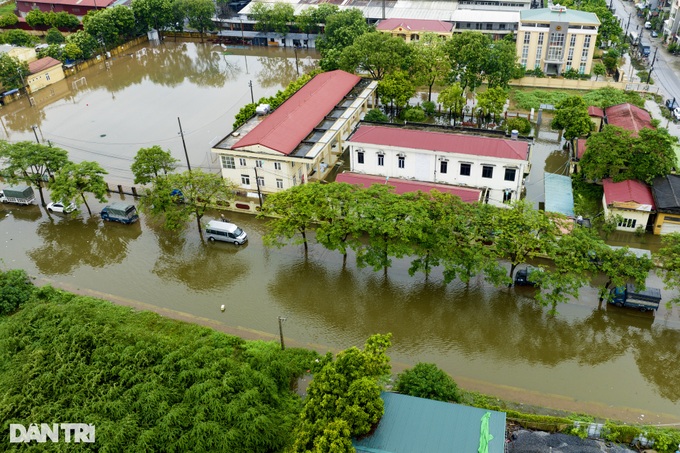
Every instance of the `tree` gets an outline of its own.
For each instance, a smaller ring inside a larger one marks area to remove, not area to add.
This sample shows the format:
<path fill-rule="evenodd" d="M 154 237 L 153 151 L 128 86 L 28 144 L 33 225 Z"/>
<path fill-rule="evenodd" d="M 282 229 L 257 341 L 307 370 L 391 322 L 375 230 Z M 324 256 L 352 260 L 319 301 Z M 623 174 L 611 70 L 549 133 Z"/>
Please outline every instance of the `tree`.
<path fill-rule="evenodd" d="M 378 83 L 377 94 L 380 100 L 384 104 L 388 104 L 392 107 L 395 106 L 399 109 L 403 107 L 408 103 L 409 99 L 415 95 L 416 91 L 415 87 L 411 78 L 405 71 L 395 71 L 388 74 Z"/>
<path fill-rule="evenodd" d="M 630 131 L 611 125 L 605 125 L 599 133 L 591 135 L 587 140 L 585 153 L 581 159 L 581 166 L 584 177 L 593 180 L 600 180 L 611 176 L 615 181 L 623 181 L 626 168 L 629 161 L 632 150 L 632 139 Z"/>
<path fill-rule="evenodd" d="M 651 184 L 654 179 L 659 176 L 665 176 L 671 173 L 673 169 L 678 168 L 678 164 L 674 146 L 678 141 L 677 137 L 670 135 L 667 129 L 663 128 L 652 129 L 644 128 L 638 131 L 638 137 L 633 139 L 631 156 L 626 175 L 627 179 L 636 179 Z"/>
<path fill-rule="evenodd" d="M 374 80 L 381 80 L 385 74 L 395 70 L 404 68 L 411 53 L 411 47 L 407 45 L 403 39 L 384 33 L 374 31 L 359 36 L 353 44 L 343 49 L 338 62 L 340 69 L 350 72 L 367 72 Z"/>
<path fill-rule="evenodd" d="M 527 135 L 531 132 L 532 128 L 530 121 L 526 118 L 522 117 L 516 117 L 512 118 L 509 118 L 505 123 L 507 133 L 511 133 L 513 130 L 517 130 L 520 135 Z"/>
<path fill-rule="evenodd" d="M 616 49 L 609 49 L 602 57 L 602 62 L 605 67 L 607 72 L 611 73 L 615 72 L 618 66 L 619 60 L 621 56 L 620 52 Z"/>
<path fill-rule="evenodd" d="M 384 412 L 384 404 L 380 396 L 380 387 L 377 380 L 384 377 L 390 372 L 389 357 L 385 354 L 391 343 L 391 334 L 385 335 L 373 335 L 367 340 L 363 351 L 353 347 L 338 353 L 334 361 L 330 352 L 326 355 L 317 368 L 307 390 L 307 394 L 300 416 L 300 421 L 295 429 L 292 451 L 301 453 L 311 451 L 344 452 L 351 443 L 351 437 L 356 437 L 367 433 L 378 423 Z"/>
<path fill-rule="evenodd" d="M 22 88 L 26 86 L 25 83 L 26 77 L 29 75 L 28 64 L 19 60 L 16 58 L 11 56 L 6 53 L 0 53 L 0 82 L 4 88 L 8 90 L 16 88 Z"/>
<path fill-rule="evenodd" d="M 83 18 L 83 30 L 100 42 L 103 47 L 110 48 L 125 40 L 128 37 L 133 35 L 135 26 L 135 17 L 133 11 L 125 6 L 120 5 L 110 8 L 102 9 L 94 11 L 90 10 Z"/>
<path fill-rule="evenodd" d="M 400 393 L 416 397 L 448 402 L 460 402 L 460 393 L 454 380 L 434 364 L 421 362 L 403 372 L 398 375 L 395 384 L 395 390 Z"/>
<path fill-rule="evenodd" d="M 368 111 L 362 120 L 369 122 L 379 122 L 388 123 L 390 118 L 380 110 L 375 108 Z"/>
<path fill-rule="evenodd" d="M 323 201 L 316 196 L 320 189 L 318 183 L 308 183 L 295 186 L 283 191 L 268 195 L 264 203 L 260 216 L 274 216 L 267 223 L 269 228 L 262 241 L 269 246 L 281 247 L 298 234 L 300 234 L 300 239 L 295 239 L 292 244 L 303 244 L 306 255 L 308 251 L 307 231 L 316 219 L 316 203 Z"/>
<path fill-rule="evenodd" d="M 668 289 L 675 289 L 680 287 L 680 233 L 670 233 L 662 236 L 662 243 L 663 247 L 653 256 L 657 260 L 660 266 L 658 271 Z M 680 304 L 680 297 L 675 296 L 670 302 Z"/>
<path fill-rule="evenodd" d="M 497 209 L 493 225 L 494 229 L 492 238 L 495 251 L 499 259 L 504 259 L 510 262 L 509 283 L 510 286 L 516 266 L 547 252 L 554 241 L 557 230 L 556 225 L 541 211 L 534 210 L 528 202 L 524 200 L 513 201 L 509 209 Z"/>
<path fill-rule="evenodd" d="M 85 205 L 89 215 L 92 216 L 92 212 L 85 196 L 86 192 L 92 193 L 99 202 L 105 202 L 108 188 L 103 176 L 108 173 L 96 162 L 83 161 L 77 164 L 69 163 L 61 168 L 57 173 L 54 181 L 50 186 L 53 199 L 60 200 L 65 203 L 73 202 L 76 206 L 80 206 L 81 200 Z"/>
<path fill-rule="evenodd" d="M 602 243 L 592 256 L 598 271 L 604 275 L 607 279 L 605 286 L 601 288 L 599 300 L 601 302 L 608 297 L 610 288 L 622 286 L 628 283 L 632 283 L 639 289 L 644 289 L 647 276 L 653 265 L 652 260 L 644 256 L 639 257 L 631 252 L 627 247 L 618 249 L 614 249 Z"/>
<path fill-rule="evenodd" d="M 158 30 L 161 38 L 163 30 L 169 27 L 171 23 L 172 13 L 171 0 L 133 0 L 131 5 L 135 20 L 142 32 L 146 32 L 150 30 Z"/>
<path fill-rule="evenodd" d="M 328 17 L 333 14 L 336 14 L 339 10 L 338 6 L 330 3 L 320 3 L 318 6 L 307 8 L 300 12 L 296 17 L 296 22 L 299 29 L 308 35 L 311 33 L 318 33 L 320 30 L 320 25 L 325 24 Z"/>
<path fill-rule="evenodd" d="M 42 206 L 46 206 L 43 190 L 43 184 L 53 176 L 68 163 L 68 156 L 66 151 L 60 148 L 48 146 L 28 141 L 24 141 L 12 144 L 3 141 L 0 150 L 0 156 L 7 160 L 7 166 L 4 172 L 8 175 L 10 180 L 21 180 L 37 188 L 39 192 Z"/>
<path fill-rule="evenodd" d="M 13 29 L 6 32 L 4 36 L 5 40 L 5 43 L 10 44 L 21 47 L 32 47 L 38 42 L 38 38 L 34 36 L 23 30 L 17 29 Z"/>
<path fill-rule="evenodd" d="M 488 84 L 489 88 L 501 87 L 507 89 L 509 85 L 510 80 L 523 77 L 523 68 L 518 62 L 516 51 L 516 46 L 514 41 L 509 36 L 503 39 L 490 43 L 490 48 L 487 54 L 488 56 L 484 65 L 484 74 Z"/>
<path fill-rule="evenodd" d="M 431 101 L 433 86 L 445 79 L 451 69 L 451 64 L 444 46 L 444 42 L 441 37 L 433 33 L 424 33 L 419 41 L 413 44 L 413 61 L 412 66 L 417 83 L 428 87 L 428 101 Z"/>
<path fill-rule="evenodd" d="M 452 70 L 450 77 L 450 81 L 459 81 L 462 88 L 474 92 L 478 86 L 480 86 L 484 77 L 484 68 L 487 63 L 487 58 L 491 40 L 487 35 L 479 32 L 464 32 L 462 33 L 455 33 L 452 38 L 446 41 L 445 48 L 449 56 Z"/>
<path fill-rule="evenodd" d="M 131 166 L 131 170 L 134 176 L 134 184 L 147 184 L 160 176 L 160 174 L 166 175 L 176 169 L 178 160 L 172 157 L 170 151 L 165 151 L 157 145 L 149 148 L 141 148 L 137 153 Z"/>
<path fill-rule="evenodd" d="M 65 29 L 71 31 L 77 30 L 81 26 L 80 21 L 77 16 L 68 13 L 63 11 L 54 13 L 54 12 L 47 13 L 46 22 L 53 27 L 60 29 Z"/>
<path fill-rule="evenodd" d="M 45 39 L 46 43 L 51 44 L 60 44 L 65 42 L 65 38 L 58 29 L 53 27 L 48 30 L 46 34 Z"/>
<path fill-rule="evenodd" d="M 98 45 L 97 40 L 92 35 L 82 30 L 80 30 L 66 37 L 67 48 L 71 44 L 75 46 L 80 52 L 79 58 L 85 59 L 89 59 L 94 56 Z M 77 52 L 73 53 L 77 55 Z"/>
<path fill-rule="evenodd" d="M 139 204 L 140 210 L 147 213 L 156 218 L 163 219 L 163 225 L 167 230 L 176 231 L 184 227 L 191 217 L 195 217 L 199 233 L 202 239 L 201 220 L 207 210 L 213 206 L 225 203 L 233 198 L 234 185 L 231 181 L 223 179 L 219 174 L 207 173 L 200 170 L 192 170 L 177 174 L 169 174 L 162 178 L 155 178 L 150 189 L 145 190 L 144 195 Z M 182 194 L 182 200 L 178 200 L 177 196 L 172 194 L 178 191 Z"/>
<path fill-rule="evenodd" d="M 4 316 L 12 314 L 29 300 L 34 290 L 34 287 L 28 275 L 22 270 L 9 270 L 4 272 L 0 271 L 0 316 Z"/>
<path fill-rule="evenodd" d="M 7 13 L 0 15 L 0 27 L 5 28 L 14 25 L 18 22 L 18 18 L 15 14 L 10 12 L 11 13 Z"/>
<path fill-rule="evenodd" d="M 287 35 L 289 31 L 289 24 L 295 20 L 293 7 L 291 5 L 277 2 L 273 4 L 259 3 L 255 3 L 252 8 L 250 14 L 251 19 L 255 20 L 255 29 L 266 33 L 273 32 L 277 33 L 283 36 Z"/>
<path fill-rule="evenodd" d="M 338 68 L 338 61 L 343 49 L 351 45 L 360 36 L 370 30 L 362 13 L 359 9 L 351 8 L 331 14 L 326 18 L 326 24 L 323 35 L 317 39 L 316 46 L 322 57 L 320 63 L 320 67 L 326 71 Z"/>
<path fill-rule="evenodd" d="M 596 80 L 598 80 L 599 76 L 603 76 L 606 74 L 607 70 L 606 66 L 602 63 L 596 63 L 593 67 L 593 72 L 596 76 Z"/>
<path fill-rule="evenodd" d="M 477 96 L 477 108 L 482 111 L 484 115 L 493 115 L 495 123 L 497 116 L 503 112 L 508 97 L 504 88 L 500 87 L 493 87 L 481 92 Z"/>
<path fill-rule="evenodd" d="M 454 118 L 460 113 L 462 116 L 462 110 L 467 101 L 463 96 L 464 91 L 458 82 L 455 82 L 439 92 L 438 97 L 438 101 L 443 107 L 449 111 L 449 113 L 454 112 Z"/>
<path fill-rule="evenodd" d="M 25 18 L 27 23 L 30 27 L 34 29 L 37 27 L 46 25 L 46 14 L 38 9 L 33 9 L 27 13 Z"/>
<path fill-rule="evenodd" d="M 204 32 L 215 29 L 215 25 L 212 19 L 215 14 L 215 5 L 212 0 L 181 0 L 184 6 L 186 12 L 187 24 L 190 28 L 197 30 L 200 34 L 202 43 L 204 39 Z"/>
<path fill-rule="evenodd" d="M 588 135 L 593 128 L 593 124 L 588 113 L 588 107 L 580 96 L 571 96 L 556 105 L 556 112 L 551 124 L 552 129 L 564 130 L 564 139 L 569 140 Z"/>

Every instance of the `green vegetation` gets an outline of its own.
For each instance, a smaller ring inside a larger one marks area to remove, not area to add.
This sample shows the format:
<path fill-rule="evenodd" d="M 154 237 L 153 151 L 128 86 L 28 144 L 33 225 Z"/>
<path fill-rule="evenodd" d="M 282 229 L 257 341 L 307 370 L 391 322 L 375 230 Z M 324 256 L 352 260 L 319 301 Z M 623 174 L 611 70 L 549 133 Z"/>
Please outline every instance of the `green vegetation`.
<path fill-rule="evenodd" d="M 556 107 L 556 112 L 551 122 L 551 128 L 563 131 L 563 135 L 566 140 L 571 140 L 575 138 L 587 136 L 594 127 L 592 122 L 588 113 L 588 107 L 582 98 L 578 96 L 570 96 L 559 103 Z"/>
<path fill-rule="evenodd" d="M 447 402 L 460 402 L 460 393 L 454 380 L 434 364 L 428 363 L 418 363 L 411 369 L 406 370 L 398 375 L 395 384 L 395 391 L 412 396 Z"/>
<path fill-rule="evenodd" d="M 510 98 L 518 109 L 523 110 L 538 109 L 541 104 L 549 104 L 556 105 L 563 101 L 570 96 L 581 96 L 587 106 L 596 106 L 602 108 L 623 103 L 630 103 L 639 107 L 644 107 L 644 99 L 636 92 L 620 90 L 614 88 L 606 87 L 587 92 L 551 90 L 522 90 L 516 89 L 511 91 Z"/>
<path fill-rule="evenodd" d="M 281 350 L 277 343 L 249 342 L 204 328 L 165 319 L 153 313 L 139 312 L 88 297 L 82 297 L 45 287 L 28 292 L 25 284 L 16 290 L 11 283 L 24 281 L 25 277 L 19 270 L 0 275 L 0 301 L 14 295 L 24 307 L 11 316 L 0 317 L 0 390 L 2 429 L 7 433 L 9 423 L 29 424 L 38 420 L 73 420 L 95 424 L 97 447 L 100 451 L 121 451 L 266 452 L 282 451 L 292 443 L 291 433 L 296 425 L 300 406 L 299 398 L 290 390 L 294 380 L 313 365 L 317 353 L 298 349 Z M 17 444 L 11 451 L 22 450 Z"/>
<path fill-rule="evenodd" d="M 2 5 L 0 5 L 0 16 L 10 13 L 14 13 L 16 9 L 16 3 L 14 2 L 9 2 Z"/>
<path fill-rule="evenodd" d="M 506 120 L 505 124 L 506 132 L 509 133 L 513 130 L 517 130 L 520 135 L 527 135 L 531 132 L 532 128 L 530 121 L 526 118 L 522 117 L 514 117 Z"/>
<path fill-rule="evenodd" d="M 26 303 L 31 297 L 33 290 L 33 285 L 24 270 L 11 270 L 9 271 L 0 273 L 0 316 L 8 315 L 13 313 Z"/>

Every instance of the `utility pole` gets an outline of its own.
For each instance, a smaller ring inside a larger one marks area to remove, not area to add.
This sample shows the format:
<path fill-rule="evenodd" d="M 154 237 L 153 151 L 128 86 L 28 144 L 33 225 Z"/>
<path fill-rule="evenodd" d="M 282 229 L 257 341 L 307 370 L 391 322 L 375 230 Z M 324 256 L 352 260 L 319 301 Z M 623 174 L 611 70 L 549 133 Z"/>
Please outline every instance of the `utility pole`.
<path fill-rule="evenodd" d="M 33 125 L 31 127 L 33 130 L 35 137 L 37 143 L 40 144 L 40 142 L 37 133 L 36 128 L 37 130 L 37 126 Z"/>
<path fill-rule="evenodd" d="M 254 169 L 255 170 L 256 188 L 257 186 L 258 197 L 259 201 L 260 209 L 262 209 L 263 203 L 262 193 L 261 192 L 259 180 L 257 169 L 257 165 Z"/>
<path fill-rule="evenodd" d="M 649 85 L 651 78 L 651 74 L 654 68 L 650 68 L 649 73 L 648 71 L 648 76 L 646 84 Z"/>
<path fill-rule="evenodd" d="M 254 103 L 254 99 L 253 90 L 252 80 L 249 80 L 249 84 L 248 84 L 250 88 L 251 98 L 251 103 Z"/>
<path fill-rule="evenodd" d="M 631 12 L 629 15 L 628 22 L 626 28 L 626 37 L 628 36 L 628 32 L 631 18 L 632 14 Z"/>
<path fill-rule="evenodd" d="M 656 54 L 657 56 L 658 47 L 656 47 L 655 50 L 652 61 L 650 67 L 650 71 L 651 73 L 651 68 L 653 68 L 655 62 Z"/>
<path fill-rule="evenodd" d="M 280 334 L 280 338 L 281 350 L 285 350 L 285 346 L 284 341 L 282 329 L 282 323 L 286 321 L 286 318 L 284 317 L 279 316 L 278 318 L 279 330 Z"/>
<path fill-rule="evenodd" d="M 178 116 L 178 121 L 180 133 L 182 140 L 184 151 L 188 169 L 189 172 L 191 172 L 191 168 L 189 160 L 188 154 L 184 137 L 181 122 L 179 117 Z"/>

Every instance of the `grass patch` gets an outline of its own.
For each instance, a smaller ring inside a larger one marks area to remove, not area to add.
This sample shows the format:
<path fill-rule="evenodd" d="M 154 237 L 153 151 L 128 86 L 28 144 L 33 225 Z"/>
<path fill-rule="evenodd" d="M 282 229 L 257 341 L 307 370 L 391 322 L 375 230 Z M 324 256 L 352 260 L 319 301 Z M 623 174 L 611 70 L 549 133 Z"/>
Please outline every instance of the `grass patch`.
<path fill-rule="evenodd" d="M 539 109 L 540 104 L 549 104 L 556 105 L 563 100 L 570 96 L 575 95 L 584 94 L 581 92 L 573 91 L 551 90 L 536 90 L 526 91 L 514 89 L 510 93 L 510 98 L 517 109 L 528 111 L 532 109 Z"/>
<path fill-rule="evenodd" d="M 9 3 L 1 5 L 0 6 L 0 15 L 8 14 L 9 13 L 13 13 L 16 9 L 16 3 L 12 2 L 13 3 Z"/>
<path fill-rule="evenodd" d="M 644 100 L 638 93 L 631 91 L 626 91 L 608 87 L 590 91 L 579 91 L 573 90 L 569 91 L 559 90 L 525 90 L 515 89 L 510 92 L 510 98 L 515 107 L 520 110 L 531 110 L 531 108 L 538 109 L 541 104 L 549 104 L 556 105 L 563 100 L 571 96 L 581 96 L 588 106 L 596 106 L 602 108 L 623 103 L 630 103 L 639 107 L 644 107 Z"/>

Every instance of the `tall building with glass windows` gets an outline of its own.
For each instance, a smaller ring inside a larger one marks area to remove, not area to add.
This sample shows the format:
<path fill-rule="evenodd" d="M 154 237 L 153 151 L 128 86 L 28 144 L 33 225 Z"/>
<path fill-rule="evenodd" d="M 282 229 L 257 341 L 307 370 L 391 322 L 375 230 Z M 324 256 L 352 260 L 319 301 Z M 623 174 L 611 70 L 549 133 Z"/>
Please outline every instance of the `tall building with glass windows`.
<path fill-rule="evenodd" d="M 520 21 L 517 33 L 517 53 L 520 63 L 528 70 L 534 70 L 538 68 L 547 75 L 559 75 L 573 68 L 581 74 L 587 74 L 591 72 L 593 58 L 600 21 L 594 13 L 572 10 L 559 5 L 555 5 L 548 8 L 524 10 L 520 10 Z"/>

